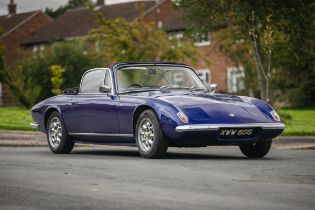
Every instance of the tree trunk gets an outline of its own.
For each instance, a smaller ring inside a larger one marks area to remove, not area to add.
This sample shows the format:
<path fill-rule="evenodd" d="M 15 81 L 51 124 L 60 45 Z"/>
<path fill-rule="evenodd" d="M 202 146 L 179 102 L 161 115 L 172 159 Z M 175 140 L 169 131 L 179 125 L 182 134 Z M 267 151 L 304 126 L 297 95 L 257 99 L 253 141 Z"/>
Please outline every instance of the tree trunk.
<path fill-rule="evenodd" d="M 267 83 L 265 77 L 264 79 L 263 70 L 260 61 L 258 52 L 254 49 L 254 56 L 256 68 L 257 73 L 257 77 L 260 91 L 260 95 L 262 100 L 266 101 L 268 100 L 267 93 Z"/>
<path fill-rule="evenodd" d="M 22 91 L 13 83 L 11 78 L 6 69 L 3 68 L 1 71 L 2 71 L 4 78 L 2 78 L 2 82 L 7 85 L 13 94 L 18 100 L 21 104 L 23 106 L 27 108 L 31 107 L 30 106 L 30 104 L 27 99 L 24 95 Z"/>
<path fill-rule="evenodd" d="M 30 106 L 30 105 L 26 98 L 23 94 L 14 84 L 6 82 L 5 85 L 6 83 L 13 94 L 18 100 L 21 104 L 23 106 L 26 108 L 29 108 Z"/>

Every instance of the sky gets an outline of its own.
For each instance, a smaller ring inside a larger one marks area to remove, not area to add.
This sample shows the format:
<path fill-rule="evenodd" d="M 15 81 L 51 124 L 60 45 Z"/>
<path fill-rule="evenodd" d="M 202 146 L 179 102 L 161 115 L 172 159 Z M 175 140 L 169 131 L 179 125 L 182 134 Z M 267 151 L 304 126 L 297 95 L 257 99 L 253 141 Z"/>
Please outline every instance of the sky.
<path fill-rule="evenodd" d="M 40 9 L 43 10 L 47 7 L 52 8 L 57 8 L 62 5 L 67 4 L 65 3 L 69 0 L 14 0 L 14 1 L 17 5 L 17 13 L 36 10 Z M 0 0 L 0 15 L 6 15 L 7 13 L 7 4 L 11 1 L 9 0 Z M 105 0 L 106 4 L 112 4 L 124 2 L 135 1 L 133 0 Z M 97 0 L 92 0 L 95 1 Z"/>

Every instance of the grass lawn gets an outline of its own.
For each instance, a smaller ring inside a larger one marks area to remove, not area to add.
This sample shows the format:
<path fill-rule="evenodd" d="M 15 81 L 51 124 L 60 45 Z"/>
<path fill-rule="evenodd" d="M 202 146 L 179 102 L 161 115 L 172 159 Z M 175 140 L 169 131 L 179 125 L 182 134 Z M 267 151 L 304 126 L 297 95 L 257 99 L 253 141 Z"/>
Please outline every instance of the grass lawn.
<path fill-rule="evenodd" d="M 301 136 L 315 136 L 315 108 L 309 108 L 307 109 L 283 109 L 279 111 L 279 113 L 282 118 L 282 119 L 286 125 L 286 129 L 282 135 L 289 135 L 294 136 L 292 135 Z"/>
<path fill-rule="evenodd" d="M 284 121 L 286 125 L 286 129 L 282 135 L 288 135 L 311 136 L 315 136 L 315 108 L 309 109 L 283 109 L 279 111 L 280 115 Z M 16 107 L 0 107 L 0 129 L 15 130 L 35 130 L 31 128 L 30 129 L 29 125 L 32 120 L 30 110 L 25 109 Z"/>
<path fill-rule="evenodd" d="M 30 110 L 17 107 L 0 107 L 0 129 L 13 130 L 35 130 L 31 128 L 30 129 L 30 124 L 32 121 Z"/>

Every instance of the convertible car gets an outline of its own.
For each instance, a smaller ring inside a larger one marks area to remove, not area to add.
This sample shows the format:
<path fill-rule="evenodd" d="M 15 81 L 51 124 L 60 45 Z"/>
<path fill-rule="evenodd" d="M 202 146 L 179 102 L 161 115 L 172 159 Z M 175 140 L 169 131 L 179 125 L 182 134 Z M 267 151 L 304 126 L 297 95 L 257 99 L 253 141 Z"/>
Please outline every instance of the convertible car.
<path fill-rule="evenodd" d="M 97 68 L 86 71 L 82 77 L 80 87 L 65 90 L 62 95 L 49 98 L 35 105 L 32 109 L 33 121 L 30 126 L 47 134 L 48 144 L 53 153 L 69 153 L 73 149 L 75 142 L 96 143 L 122 145 L 136 145 L 141 156 L 145 158 L 161 158 L 166 154 L 168 147 L 203 147 L 213 145 L 234 145 L 239 146 L 242 153 L 247 157 L 256 158 L 264 157 L 270 150 L 273 138 L 281 134 L 285 127 L 276 111 L 268 104 L 258 99 L 249 97 L 229 95 L 215 93 L 213 86 L 208 87 L 197 75 L 191 67 L 182 64 L 159 62 L 149 62 L 145 63 L 118 63 L 108 68 Z"/>

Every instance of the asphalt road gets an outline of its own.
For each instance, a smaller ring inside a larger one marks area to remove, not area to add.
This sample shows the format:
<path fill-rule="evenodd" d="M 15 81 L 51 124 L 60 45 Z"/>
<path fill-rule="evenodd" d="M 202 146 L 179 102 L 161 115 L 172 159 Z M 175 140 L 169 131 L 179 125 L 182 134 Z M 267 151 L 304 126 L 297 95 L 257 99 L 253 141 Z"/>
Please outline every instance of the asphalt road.
<path fill-rule="evenodd" d="M 135 148 L 99 146 L 101 147 L 84 147 L 77 148 L 69 155 L 54 155 L 46 148 L 0 148 L 0 209 L 161 209 L 256 209 L 300 209 L 315 209 L 315 150 L 272 150 L 266 158 L 261 160 L 245 159 L 236 147 L 181 148 L 171 148 L 166 159 L 158 160 L 146 160 L 139 157 Z"/>

